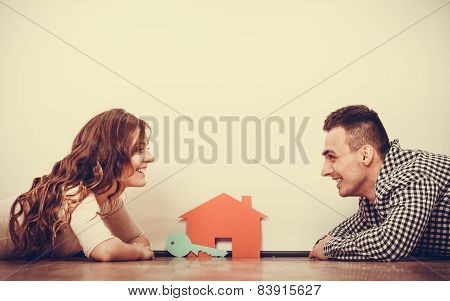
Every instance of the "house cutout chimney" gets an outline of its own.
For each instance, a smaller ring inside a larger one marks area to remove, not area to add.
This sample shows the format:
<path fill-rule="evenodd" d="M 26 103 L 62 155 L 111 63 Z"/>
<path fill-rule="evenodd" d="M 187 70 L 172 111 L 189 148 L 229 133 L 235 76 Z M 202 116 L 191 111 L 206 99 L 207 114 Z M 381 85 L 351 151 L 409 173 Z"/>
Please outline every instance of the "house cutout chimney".
<path fill-rule="evenodd" d="M 251 196 L 242 196 L 242 204 L 248 207 L 248 208 L 252 208 L 252 201 Z"/>

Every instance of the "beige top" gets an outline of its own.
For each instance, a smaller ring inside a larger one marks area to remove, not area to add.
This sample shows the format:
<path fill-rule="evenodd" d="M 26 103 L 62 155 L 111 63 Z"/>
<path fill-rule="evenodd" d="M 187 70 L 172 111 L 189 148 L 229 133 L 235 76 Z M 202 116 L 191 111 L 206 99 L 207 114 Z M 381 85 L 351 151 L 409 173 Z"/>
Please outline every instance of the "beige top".
<path fill-rule="evenodd" d="M 78 206 L 73 212 L 71 219 L 70 226 L 65 228 L 57 239 L 56 246 L 56 252 L 59 257 L 64 257 L 71 256 L 83 250 L 84 254 L 89 258 L 93 249 L 104 241 L 117 237 L 124 242 L 128 242 L 137 237 L 144 235 L 143 231 L 129 214 L 124 205 L 122 196 L 119 197 L 119 202 L 124 206 L 112 215 L 104 217 L 100 217 L 97 213 L 101 210 L 96 200 L 95 195 L 91 192 Z M 10 209 L 12 204 L 19 195 L 16 195 L 0 201 L 0 259 L 5 258 L 9 258 L 13 255 L 14 247 L 9 232 Z"/>

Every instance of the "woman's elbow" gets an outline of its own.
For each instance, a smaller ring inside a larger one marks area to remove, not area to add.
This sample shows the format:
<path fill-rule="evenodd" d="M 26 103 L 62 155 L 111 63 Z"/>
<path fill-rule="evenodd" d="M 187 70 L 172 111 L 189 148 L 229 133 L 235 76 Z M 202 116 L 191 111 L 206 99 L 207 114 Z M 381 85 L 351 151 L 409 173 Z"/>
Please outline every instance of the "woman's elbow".
<path fill-rule="evenodd" d="M 90 254 L 89 258 L 90 258 L 96 261 L 102 262 L 106 262 L 113 261 L 113 258 L 112 249 L 106 244 L 103 243 L 94 248 Z"/>
<path fill-rule="evenodd" d="M 91 254 L 91 257 L 89 257 L 95 261 L 100 262 L 108 262 L 112 261 L 112 256 L 106 253 L 101 253 L 99 254 Z"/>

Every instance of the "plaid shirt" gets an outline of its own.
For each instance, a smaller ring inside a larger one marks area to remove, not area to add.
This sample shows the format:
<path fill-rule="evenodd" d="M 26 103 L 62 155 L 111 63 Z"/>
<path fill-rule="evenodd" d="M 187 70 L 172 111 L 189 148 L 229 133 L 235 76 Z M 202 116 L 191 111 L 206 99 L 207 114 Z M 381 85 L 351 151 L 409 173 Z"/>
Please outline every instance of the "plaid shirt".
<path fill-rule="evenodd" d="M 417 150 L 401 150 L 398 140 L 394 140 L 383 164 L 375 186 L 375 201 L 372 206 L 364 196 L 359 199 L 359 210 L 352 216 L 344 221 L 328 234 L 335 237 L 324 245 L 324 253 L 327 258 L 345 260 L 370 260 L 391 261 L 398 260 L 409 255 L 427 255 L 450 256 L 450 206 L 449 202 L 450 196 L 449 180 L 450 176 L 450 157 Z"/>

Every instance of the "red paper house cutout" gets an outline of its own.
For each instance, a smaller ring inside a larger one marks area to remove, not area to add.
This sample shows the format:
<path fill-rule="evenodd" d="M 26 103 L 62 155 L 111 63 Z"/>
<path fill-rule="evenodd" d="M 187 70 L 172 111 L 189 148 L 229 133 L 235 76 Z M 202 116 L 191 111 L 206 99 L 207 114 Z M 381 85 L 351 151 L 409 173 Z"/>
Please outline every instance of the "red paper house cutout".
<path fill-rule="evenodd" d="M 242 203 L 227 194 L 223 193 L 180 216 L 181 219 L 186 219 L 187 223 L 186 231 L 192 242 L 194 244 L 210 247 L 216 247 L 216 239 L 227 239 L 231 238 L 232 244 L 232 257 L 237 258 L 256 258 L 260 257 L 261 240 L 261 219 L 265 218 L 266 216 L 252 208 L 251 196 L 242 196 Z M 205 254 L 199 253 L 199 256 L 209 256 Z"/>

